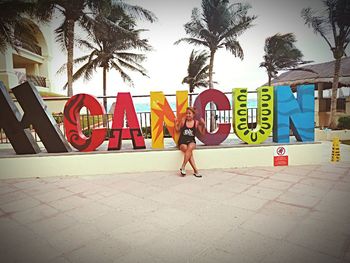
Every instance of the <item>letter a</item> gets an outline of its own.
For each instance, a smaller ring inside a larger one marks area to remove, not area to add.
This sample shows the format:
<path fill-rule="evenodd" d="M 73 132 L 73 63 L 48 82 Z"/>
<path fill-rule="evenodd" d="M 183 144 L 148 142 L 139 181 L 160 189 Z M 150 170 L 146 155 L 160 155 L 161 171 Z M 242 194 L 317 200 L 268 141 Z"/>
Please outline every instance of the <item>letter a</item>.
<path fill-rule="evenodd" d="M 111 133 L 109 141 L 108 150 L 120 150 L 121 148 L 122 140 L 131 139 L 133 144 L 133 149 L 142 149 L 146 148 L 144 138 L 141 131 L 132 99 L 131 95 L 128 91 L 127 93 L 118 93 L 115 108 L 112 126 Z M 124 127 L 124 115 L 126 115 L 126 127 Z"/>

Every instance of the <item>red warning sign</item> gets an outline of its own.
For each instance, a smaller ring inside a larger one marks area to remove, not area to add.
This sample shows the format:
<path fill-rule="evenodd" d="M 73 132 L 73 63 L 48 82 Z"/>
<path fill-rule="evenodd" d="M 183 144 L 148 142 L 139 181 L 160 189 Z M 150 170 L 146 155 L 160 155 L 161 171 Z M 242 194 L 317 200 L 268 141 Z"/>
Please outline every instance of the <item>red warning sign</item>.
<path fill-rule="evenodd" d="M 277 146 L 279 147 L 275 147 L 274 152 L 274 166 L 288 166 L 288 155 L 286 146 Z"/>

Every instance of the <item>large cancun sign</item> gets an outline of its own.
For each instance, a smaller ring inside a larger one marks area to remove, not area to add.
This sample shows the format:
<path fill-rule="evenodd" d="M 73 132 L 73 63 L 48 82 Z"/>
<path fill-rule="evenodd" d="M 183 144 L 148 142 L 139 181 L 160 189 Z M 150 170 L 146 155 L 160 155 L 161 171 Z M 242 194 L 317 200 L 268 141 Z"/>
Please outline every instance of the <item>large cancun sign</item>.
<path fill-rule="evenodd" d="M 2 83 L 0 81 L 0 128 L 3 128 L 9 140 L 17 154 L 39 153 L 40 150 L 29 129 L 29 124 L 33 125 L 48 152 L 71 152 L 70 144 L 79 151 L 93 151 L 101 145 L 106 138 L 107 128 L 93 128 L 90 137 L 84 135 L 80 126 L 80 117 L 79 113 L 82 107 L 87 107 L 92 115 L 105 115 L 105 110 L 98 100 L 93 96 L 88 94 L 78 94 L 70 98 L 67 102 L 64 109 L 64 123 L 67 140 L 63 135 L 51 114 L 47 111 L 46 106 L 34 86 L 27 82 L 16 87 L 12 90 L 24 112 L 22 117 Z M 216 131 L 212 133 L 207 131 L 198 139 L 206 145 L 217 145 L 223 142 L 228 136 L 232 125 L 237 136 L 244 142 L 251 144 L 262 144 L 273 132 L 273 141 L 279 143 L 289 143 L 291 129 L 298 142 L 314 141 L 314 85 L 302 85 L 297 87 L 297 97 L 295 98 L 289 86 L 265 86 L 257 89 L 258 99 L 257 126 L 252 131 L 248 126 L 247 89 L 241 88 L 233 89 L 232 109 L 233 123 L 219 123 Z M 132 140 L 134 150 L 145 148 L 145 143 L 137 117 L 132 98 L 130 93 L 118 93 L 108 144 L 108 150 L 121 150 L 123 140 Z M 182 118 L 188 105 L 188 91 L 177 91 L 176 96 L 176 116 L 162 92 L 151 92 L 150 97 L 152 142 L 152 149 L 164 148 L 164 141 L 163 128 L 165 124 L 175 143 L 179 137 L 174 128 L 175 117 Z M 194 103 L 198 111 L 197 118 L 205 117 L 205 109 L 208 103 L 214 102 L 218 110 L 231 110 L 231 105 L 225 94 L 218 90 L 208 89 L 199 94 Z"/>

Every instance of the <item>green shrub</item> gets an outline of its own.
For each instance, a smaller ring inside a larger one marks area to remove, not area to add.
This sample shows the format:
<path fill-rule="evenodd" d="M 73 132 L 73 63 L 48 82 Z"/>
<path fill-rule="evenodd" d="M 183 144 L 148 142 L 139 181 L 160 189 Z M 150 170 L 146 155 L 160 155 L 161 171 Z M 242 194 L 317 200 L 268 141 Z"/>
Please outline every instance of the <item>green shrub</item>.
<path fill-rule="evenodd" d="M 85 135 L 85 136 L 90 137 L 92 133 L 92 129 L 86 129 L 81 132 Z"/>
<path fill-rule="evenodd" d="M 343 116 L 345 117 L 340 117 L 338 120 L 338 128 L 341 129 L 350 129 L 350 116 Z"/>

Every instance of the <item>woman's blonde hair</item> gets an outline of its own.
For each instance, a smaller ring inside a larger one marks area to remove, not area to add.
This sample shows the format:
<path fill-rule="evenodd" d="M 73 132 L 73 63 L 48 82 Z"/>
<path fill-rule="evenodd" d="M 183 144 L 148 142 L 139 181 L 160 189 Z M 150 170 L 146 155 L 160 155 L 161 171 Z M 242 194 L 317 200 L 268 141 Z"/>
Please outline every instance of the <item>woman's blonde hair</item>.
<path fill-rule="evenodd" d="M 196 108 L 194 107 L 188 106 L 186 110 L 186 111 L 189 110 L 195 115 L 196 113 Z"/>

